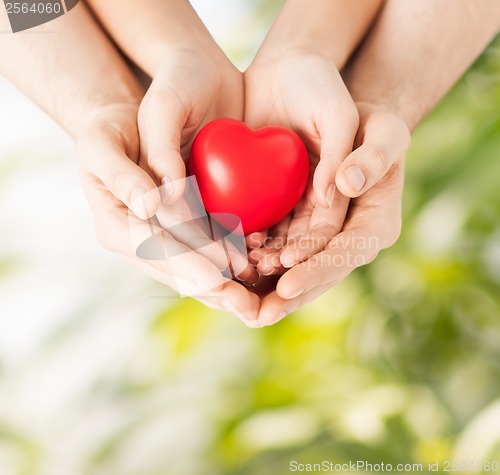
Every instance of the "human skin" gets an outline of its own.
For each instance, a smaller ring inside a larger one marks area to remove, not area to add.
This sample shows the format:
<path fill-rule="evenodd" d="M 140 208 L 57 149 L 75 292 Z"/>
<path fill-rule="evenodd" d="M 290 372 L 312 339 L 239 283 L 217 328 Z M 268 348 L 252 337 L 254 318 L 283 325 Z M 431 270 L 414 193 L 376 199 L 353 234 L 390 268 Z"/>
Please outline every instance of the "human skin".
<path fill-rule="evenodd" d="M 142 151 L 141 155 L 160 183 L 173 183 L 171 201 L 182 194 L 182 180 L 186 175 L 185 163 L 188 157 L 191 144 L 198 131 L 208 122 L 219 117 L 243 118 L 243 81 L 241 73 L 235 68 L 213 39 L 189 2 L 185 0 L 144 0 L 140 2 L 133 0 L 87 0 L 90 6 L 123 52 L 147 74 L 152 78 L 152 83 L 141 105 L 139 116 L 139 127 Z"/>
<path fill-rule="evenodd" d="M 220 117 L 233 117 L 242 120 L 244 95 L 242 76 L 230 63 L 211 37 L 188 2 L 181 0 L 166 2 L 154 0 L 139 4 L 131 0 L 112 0 L 105 2 L 90 0 L 89 4 L 121 49 L 147 73 L 153 78 L 152 85 L 143 102 L 139 116 L 139 129 L 143 149 L 141 155 L 158 180 L 170 180 L 184 177 L 184 164 L 192 141 L 198 130 L 208 121 Z M 334 126 L 335 133 L 325 138 L 334 144 L 323 155 L 339 162 L 350 152 L 358 124 L 356 110 L 336 68 L 343 65 L 359 42 L 377 12 L 382 1 L 372 2 L 367 9 L 364 2 L 345 2 L 341 0 L 326 3 L 315 0 L 313 14 L 304 17 L 304 12 L 310 9 L 304 0 L 289 0 L 248 72 L 247 88 L 257 86 L 256 93 L 246 97 L 247 120 L 251 125 L 259 126 L 259 121 L 271 121 L 304 130 L 311 136 L 312 161 L 319 156 L 320 140 L 311 131 L 315 126 L 312 120 L 290 123 L 285 119 L 290 111 L 282 109 L 277 118 L 265 117 L 269 110 L 268 94 L 274 94 L 267 86 L 272 82 L 268 66 L 278 57 L 286 57 L 278 71 L 294 70 L 298 66 L 305 76 L 310 72 L 309 66 L 313 61 L 315 70 L 323 74 L 311 87 L 318 90 L 316 106 L 327 97 L 331 98 L 332 107 L 321 121 L 316 115 L 316 122 Z M 348 201 L 338 196 L 335 209 L 335 224 L 339 230 L 345 216 Z M 322 49 L 304 49 L 311 44 L 338 44 L 343 46 Z M 289 31 L 289 25 L 300 16 L 302 20 L 302 30 Z M 294 111 L 296 117 L 302 119 L 302 104 L 298 103 Z M 342 156 L 335 154 L 341 141 L 346 143 Z M 286 82 L 286 96 L 293 95 L 293 84 Z M 340 119 L 335 122 L 335 112 L 342 108 Z M 320 221 L 325 213 L 318 210 L 315 217 Z M 325 76 L 329 82 L 319 89 Z M 322 183 L 325 191 L 331 183 Z M 323 206 L 329 206 L 324 197 Z M 345 134 L 347 124 L 350 133 Z M 332 26 L 337 31 L 332 35 Z M 333 95 L 329 90 L 334 85 Z M 312 180 L 309 189 L 312 194 Z M 259 84 L 264 73 L 263 83 Z"/>
<path fill-rule="evenodd" d="M 289 0 L 282 9 L 251 65 L 245 73 L 245 121 L 254 127 L 276 124 L 284 125 L 298 132 L 307 146 L 310 159 L 310 179 L 305 193 L 291 215 L 266 233 L 257 233 L 247 238 L 247 244 L 254 249 L 249 255 L 250 260 L 264 276 L 283 272 L 279 252 L 286 242 L 295 238 L 295 232 L 307 227 L 312 230 L 317 238 L 314 248 L 308 247 L 306 257 L 322 249 L 327 241 L 322 237 L 338 233 L 342 228 L 349 201 L 335 190 L 334 183 L 336 169 L 352 150 L 359 122 L 357 110 L 339 72 L 362 39 L 382 5 L 382 1 L 357 1 Z M 265 246 L 260 246 L 265 239 Z"/>
<path fill-rule="evenodd" d="M 98 239 L 107 249 L 120 252 L 151 275 L 175 289 L 175 279 L 168 261 L 143 260 L 138 258 L 131 235 L 147 238 L 154 232 L 160 233 L 164 245 L 183 247 L 170 234 L 144 220 L 156 213 L 161 200 L 156 181 L 139 165 L 141 152 L 137 121 L 139 106 L 144 92 L 120 55 L 88 11 L 82 2 L 69 13 L 53 21 L 48 25 L 23 34 L 2 35 L 0 39 L 0 72 L 24 92 L 70 133 L 77 143 L 77 155 L 82 185 L 93 215 Z M 192 272 L 186 277 L 201 282 L 200 288 L 213 290 L 200 292 L 197 297 L 208 305 L 234 312 L 243 320 L 255 318 L 259 304 L 259 299 L 238 283 L 222 278 L 220 270 L 212 261 L 197 253 L 186 251 L 182 267 Z M 1 27 L 8 28 L 7 17 L 0 17 Z M 139 198 L 133 196 L 139 188 Z"/>
<path fill-rule="evenodd" d="M 500 25 L 500 3 L 493 0 L 470 2 L 466 0 L 422 0 L 418 2 L 408 2 L 404 0 L 388 0 L 375 26 L 359 52 L 345 71 L 346 82 L 358 109 L 361 121 L 354 150 L 336 171 L 335 183 L 344 195 L 352 198 L 348 217 L 340 234 L 332 236 L 325 250 L 294 266 L 280 278 L 276 290 L 263 299 L 258 321 L 264 325 L 277 322 L 296 309 L 311 301 L 346 277 L 355 268 L 371 262 L 381 250 L 393 244 L 398 238 L 401 227 L 401 204 L 404 176 L 404 156 L 409 143 L 410 133 L 483 50 L 498 32 Z M 358 167 L 364 178 L 360 186 L 353 186 L 345 171 L 354 166 Z M 282 251 L 282 261 L 296 252 L 293 244 Z M 308 229 L 304 227 L 301 231 L 307 240 Z"/>
<path fill-rule="evenodd" d="M 140 5 L 130 0 L 101 2 L 90 0 L 90 5 L 122 50 L 154 79 L 141 108 L 139 127 L 144 156 L 158 180 L 183 178 L 185 172 L 183 160 L 196 133 L 208 120 L 222 116 L 240 118 L 243 110 L 243 93 L 241 77 L 216 45 L 188 3 L 183 0 L 164 2 L 153 0 Z M 246 98 L 246 121 L 257 127 L 272 122 L 289 126 L 307 136 L 311 157 L 311 179 L 323 146 L 322 159 L 338 164 L 351 151 L 358 124 L 357 112 L 338 72 L 359 42 L 375 16 L 382 2 L 349 2 L 337 0 L 328 3 L 315 0 L 313 7 L 303 0 L 290 0 L 284 8 L 246 75 Z M 330 217 L 333 192 L 326 197 L 335 177 L 332 170 L 329 178 L 319 172 L 316 196 L 310 181 L 307 199 L 301 205 L 305 216 L 314 206 L 318 197 L 324 208 L 316 212 L 314 218 L 323 232 L 328 234 L 333 227 L 338 233 L 345 218 L 347 200 L 336 193 L 334 218 Z M 298 102 L 293 107 L 281 108 L 275 116 L 270 115 L 271 103 L 268 96 L 283 96 L 283 104 L 294 95 L 296 81 L 288 80 L 270 88 L 276 76 L 293 78 L 297 70 L 301 71 L 303 78 L 310 78 L 311 71 L 316 73 L 309 87 L 317 92 L 315 104 Z M 226 104 L 233 104 L 233 109 L 228 112 Z M 322 134 L 314 133 L 319 124 Z M 215 70 L 207 62 L 207 58 L 216 66 Z M 276 58 L 280 60 L 279 67 L 275 67 Z M 300 29 L 295 28 L 300 17 Z M 190 119 L 190 128 L 186 124 L 186 118 Z M 301 221 L 297 212 L 297 227 Z"/>
<path fill-rule="evenodd" d="M 215 42 L 188 1 L 182 0 L 146 0 L 140 3 L 132 0 L 111 0 L 104 2 L 89 0 L 89 4 L 108 32 L 128 58 L 152 78 L 152 82 L 139 108 L 138 121 L 140 142 L 139 165 L 150 171 L 156 182 L 161 185 L 163 202 L 171 203 L 180 199 L 184 189 L 185 167 L 191 145 L 198 131 L 211 120 L 222 117 L 243 119 L 243 79 L 241 73 L 235 68 Z M 259 299 L 244 287 L 238 290 L 238 295 L 242 296 L 236 304 L 217 292 L 222 288 L 215 285 L 208 301 L 200 295 L 195 297 L 213 307 L 232 311 L 251 327 L 256 318 L 260 303 Z M 239 278 L 249 284 L 255 283 L 257 272 L 247 263 Z M 199 269 L 192 265 L 187 267 L 195 279 Z M 205 255 L 215 264 L 217 255 Z"/>

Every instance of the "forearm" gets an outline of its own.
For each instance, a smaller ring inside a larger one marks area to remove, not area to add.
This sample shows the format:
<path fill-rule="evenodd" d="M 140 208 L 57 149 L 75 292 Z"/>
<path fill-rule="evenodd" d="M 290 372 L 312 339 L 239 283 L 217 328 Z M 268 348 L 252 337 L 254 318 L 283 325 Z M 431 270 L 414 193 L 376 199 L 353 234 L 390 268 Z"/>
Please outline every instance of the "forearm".
<path fill-rule="evenodd" d="M 215 61 L 219 60 L 225 61 L 226 57 L 213 39 L 188 0 L 120 0 L 86 0 L 106 29 L 124 52 L 149 75 L 153 77 L 167 55 L 174 50 L 191 50 L 202 51 Z"/>
<path fill-rule="evenodd" d="M 1 35 L 0 42 L 0 72 L 43 109 L 74 137 L 78 136 L 84 127 L 99 110 L 111 104 L 120 103 L 140 102 L 141 90 L 122 58 L 94 20 L 85 6 L 81 4 L 70 12 L 45 26 L 38 27 L 36 32 L 29 32 L 22 34 Z M 7 29 L 7 18 L 2 16 L 0 22 L 2 29 Z"/>
<path fill-rule="evenodd" d="M 345 80 L 355 100 L 382 105 L 403 118 L 411 130 L 415 127 L 450 88 L 494 37 L 500 28 L 500 2 L 496 0 L 421 0 L 414 2 L 403 0 L 389 0 L 365 43 L 345 72 Z"/>
<path fill-rule="evenodd" d="M 375 18 L 384 0 L 288 0 L 276 20 L 257 55 L 258 60 L 273 59 L 290 51 L 301 51 L 318 54 L 332 60 L 340 70 L 364 36 Z"/>

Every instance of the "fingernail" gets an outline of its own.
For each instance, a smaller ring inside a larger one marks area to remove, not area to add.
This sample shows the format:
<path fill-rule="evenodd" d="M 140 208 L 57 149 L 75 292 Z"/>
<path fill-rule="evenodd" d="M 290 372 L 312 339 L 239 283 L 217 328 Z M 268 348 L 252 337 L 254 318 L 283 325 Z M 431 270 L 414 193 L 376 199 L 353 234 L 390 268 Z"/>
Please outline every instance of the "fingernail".
<path fill-rule="evenodd" d="M 145 201 L 145 195 L 147 191 L 144 187 L 139 186 L 134 189 L 131 194 L 131 208 L 135 215 L 137 216 L 145 214 L 146 210 Z"/>
<path fill-rule="evenodd" d="M 271 270 L 265 273 L 263 272 L 261 272 L 262 277 L 263 276 L 269 276 L 273 274 L 274 273 L 274 269 Z"/>
<path fill-rule="evenodd" d="M 244 321 L 249 322 L 253 322 L 257 319 L 253 319 L 249 317 L 245 314 L 239 312 L 235 312 L 238 318 L 242 319 Z"/>
<path fill-rule="evenodd" d="M 292 299 L 296 298 L 301 295 L 301 294 L 305 292 L 305 289 L 303 288 L 301 288 L 294 293 L 288 296 L 287 299 Z"/>
<path fill-rule="evenodd" d="M 228 299 L 223 299 L 220 303 L 221 306 L 226 310 L 230 312 L 235 314 L 239 319 L 245 322 L 247 322 L 254 323 L 256 319 L 252 319 L 245 314 L 235 311 L 232 302 Z"/>
<path fill-rule="evenodd" d="M 336 187 L 334 184 L 330 184 L 326 193 L 325 198 L 330 208 L 332 207 L 334 200 L 335 193 Z"/>
<path fill-rule="evenodd" d="M 258 264 L 260 260 L 258 256 L 257 258 L 254 253 L 250 252 L 248 255 L 248 259 L 251 264 L 256 265 Z"/>
<path fill-rule="evenodd" d="M 247 327 L 254 328 L 252 329 L 262 328 L 263 325 L 257 320 L 244 320 L 243 322 L 245 323 Z"/>
<path fill-rule="evenodd" d="M 288 268 L 292 267 L 293 266 L 295 262 L 295 258 L 291 255 L 287 255 L 289 256 L 285 256 L 285 257 L 282 261 L 282 263 L 283 267 Z"/>
<path fill-rule="evenodd" d="M 349 167 L 345 170 L 345 174 L 348 180 L 351 185 L 356 191 L 360 191 L 363 187 L 366 181 L 365 175 L 359 167 L 354 165 Z"/>
<path fill-rule="evenodd" d="M 161 181 L 160 194 L 163 202 L 166 202 L 172 195 L 174 191 L 174 189 L 172 181 L 169 177 L 165 176 L 166 177 L 163 177 Z"/>

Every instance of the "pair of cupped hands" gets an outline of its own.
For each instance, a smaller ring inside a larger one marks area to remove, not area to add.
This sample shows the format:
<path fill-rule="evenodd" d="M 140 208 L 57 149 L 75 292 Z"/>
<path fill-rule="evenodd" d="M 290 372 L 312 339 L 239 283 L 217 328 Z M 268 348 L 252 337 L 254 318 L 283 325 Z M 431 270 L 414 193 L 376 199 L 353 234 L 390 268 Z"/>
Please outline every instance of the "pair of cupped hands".
<path fill-rule="evenodd" d="M 404 175 L 404 157 L 411 136 L 404 121 L 382 105 L 354 101 L 335 64 L 322 56 L 303 51 L 290 51 L 277 57 L 256 58 L 243 75 L 227 58 L 212 58 L 199 51 L 182 49 L 171 53 L 164 59 L 142 101 L 114 104 L 98 112 L 79 139 L 77 145 L 82 184 L 94 217 L 98 239 L 105 248 L 122 253 L 157 280 L 175 289 L 178 277 L 200 284 L 201 291 L 193 296 L 210 307 L 232 312 L 250 327 L 270 326 L 339 283 L 355 268 L 371 262 L 381 250 L 396 242 L 401 228 L 401 199 Z M 271 125 L 283 125 L 297 132 L 306 144 L 310 160 L 310 177 L 305 193 L 291 215 L 269 230 L 247 236 L 248 262 L 239 268 L 237 280 L 225 279 L 209 245 L 194 252 L 181 252 L 190 243 L 162 228 L 162 219 L 157 214 L 162 203 L 172 203 L 181 199 L 182 187 L 178 185 L 186 175 L 186 166 L 192 141 L 205 123 L 218 118 L 240 119 L 255 128 Z M 152 260 L 143 259 L 137 255 L 137 240 L 147 240 L 153 234 L 160 234 L 168 245 L 180 248 L 183 276 L 176 275 L 168 258 Z"/>

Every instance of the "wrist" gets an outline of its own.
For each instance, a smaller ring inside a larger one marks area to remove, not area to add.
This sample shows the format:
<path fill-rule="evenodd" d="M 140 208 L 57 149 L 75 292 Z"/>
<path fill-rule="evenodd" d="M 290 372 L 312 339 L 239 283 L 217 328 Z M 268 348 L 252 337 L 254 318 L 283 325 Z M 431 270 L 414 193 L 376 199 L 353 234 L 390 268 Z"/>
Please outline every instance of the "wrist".
<path fill-rule="evenodd" d="M 165 64 L 171 62 L 171 58 L 177 57 L 182 61 L 182 54 L 192 58 L 196 58 L 203 62 L 212 64 L 225 70 L 228 67 L 234 67 L 221 49 L 215 44 L 210 44 L 206 42 L 202 45 L 197 41 L 188 41 L 171 44 L 159 45 L 147 64 L 145 66 L 145 70 L 153 79 Z"/>
<path fill-rule="evenodd" d="M 286 44 L 276 45 L 264 44 L 258 52 L 251 64 L 264 64 L 262 63 L 274 64 L 280 61 L 296 57 L 313 56 L 320 57 L 331 62 L 339 69 L 339 64 L 342 65 L 345 59 L 340 51 L 326 51 L 325 48 L 318 48 L 313 42 L 306 39 L 294 39 L 294 41 Z"/>
<path fill-rule="evenodd" d="M 212 53 L 207 50 L 191 46 L 172 48 L 164 51 L 158 59 L 154 73 L 152 76 L 153 79 L 165 73 L 171 74 L 172 70 L 181 66 L 192 71 L 192 75 L 204 75 L 211 78 L 230 75 L 235 72 L 239 72 L 222 51 Z"/>
<path fill-rule="evenodd" d="M 406 101 L 402 95 L 400 97 L 384 95 L 383 91 L 377 91 L 380 93 L 366 94 L 356 94 L 347 86 L 352 95 L 354 101 L 358 107 L 367 107 L 374 111 L 384 113 L 389 113 L 397 117 L 403 122 L 410 132 L 412 132 L 418 124 L 423 116 L 424 116 L 419 109 L 418 104 Z"/>
<path fill-rule="evenodd" d="M 222 66 L 227 66 L 230 62 L 225 54 L 201 22 L 197 26 L 197 22 L 193 21 L 194 24 L 189 28 L 189 32 L 186 34 L 186 25 L 180 24 L 168 30 L 168 34 L 158 35 L 153 38 L 148 38 L 147 44 L 141 50 L 145 52 L 138 56 L 133 56 L 134 60 L 138 59 L 137 64 L 142 67 L 150 77 L 154 77 L 163 64 L 173 56 L 184 53 L 192 56 L 197 55 L 201 58 L 207 58 L 213 63 Z"/>
<path fill-rule="evenodd" d="M 409 96 L 402 84 L 395 83 L 390 77 L 380 76 L 374 78 L 372 74 L 367 74 L 363 69 L 363 65 L 358 65 L 356 60 L 354 64 L 350 64 L 342 72 L 343 79 L 355 103 L 360 104 L 365 104 L 376 110 L 391 113 L 398 117 L 403 121 L 410 131 L 413 131 L 416 126 L 422 118 L 424 116 L 421 109 L 421 101 L 417 100 L 409 100 Z"/>
<path fill-rule="evenodd" d="M 297 68 L 301 68 L 310 61 L 319 61 L 324 64 L 329 64 L 330 66 L 338 71 L 335 63 L 325 56 L 312 48 L 294 47 L 288 49 L 281 54 L 274 52 L 269 52 L 269 54 L 257 54 L 253 61 L 249 70 L 252 71 L 259 68 L 269 70 L 270 68 L 276 70 L 283 67 L 286 70 L 292 72 Z"/>
<path fill-rule="evenodd" d="M 372 0 L 368 2 L 363 2 L 339 0 L 287 0 L 278 17 L 271 29 L 259 53 L 263 58 L 270 59 L 278 57 L 291 50 L 299 50 L 323 57 L 333 62 L 340 70 L 345 64 L 364 36 L 377 14 L 382 4 L 382 0 Z"/>

